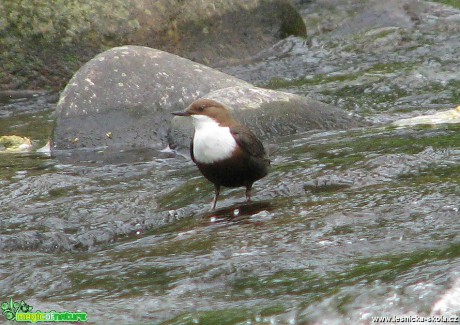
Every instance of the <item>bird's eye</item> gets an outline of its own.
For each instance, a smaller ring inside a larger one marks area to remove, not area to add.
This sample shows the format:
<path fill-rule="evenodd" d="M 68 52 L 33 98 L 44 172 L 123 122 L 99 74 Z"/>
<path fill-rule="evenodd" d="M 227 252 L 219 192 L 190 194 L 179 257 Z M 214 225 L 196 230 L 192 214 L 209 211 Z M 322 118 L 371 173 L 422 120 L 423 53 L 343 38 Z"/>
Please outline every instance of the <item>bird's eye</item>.
<path fill-rule="evenodd" d="M 205 108 L 205 107 L 206 106 L 202 105 L 198 107 L 198 111 L 201 112 L 203 112 Z"/>

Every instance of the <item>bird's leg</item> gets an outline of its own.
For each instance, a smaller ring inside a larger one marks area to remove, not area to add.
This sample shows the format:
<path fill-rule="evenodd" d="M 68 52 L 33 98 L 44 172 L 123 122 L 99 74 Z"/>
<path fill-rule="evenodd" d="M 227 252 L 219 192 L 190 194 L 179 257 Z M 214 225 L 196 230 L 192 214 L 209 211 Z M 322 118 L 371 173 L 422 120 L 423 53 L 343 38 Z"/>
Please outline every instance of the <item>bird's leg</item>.
<path fill-rule="evenodd" d="M 215 192 L 213 200 L 211 206 L 211 211 L 215 209 L 218 197 L 219 197 L 220 191 L 220 185 L 216 184 L 215 185 Z"/>
<path fill-rule="evenodd" d="M 252 184 L 248 185 L 246 187 L 246 194 L 245 192 L 246 198 L 246 202 L 251 202 L 251 194 Z"/>

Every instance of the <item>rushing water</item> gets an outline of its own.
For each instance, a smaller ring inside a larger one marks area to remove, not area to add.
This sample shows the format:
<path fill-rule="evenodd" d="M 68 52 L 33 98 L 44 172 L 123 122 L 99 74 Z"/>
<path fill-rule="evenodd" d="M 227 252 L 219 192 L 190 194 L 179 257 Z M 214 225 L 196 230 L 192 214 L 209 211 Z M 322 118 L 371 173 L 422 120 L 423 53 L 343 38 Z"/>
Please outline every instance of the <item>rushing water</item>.
<path fill-rule="evenodd" d="M 455 316 L 460 314 L 460 177 L 460 125 L 445 125 L 398 128 L 381 124 L 373 127 L 345 131 L 309 132 L 277 139 L 278 150 L 272 158 L 271 174 L 254 185 L 254 203 L 244 204 L 244 189 L 225 189 L 214 213 L 208 211 L 213 189 L 188 159 L 178 156 L 153 157 L 148 151 L 113 155 L 98 153 L 84 163 L 65 162 L 40 153 L 0 155 L 0 302 L 22 299 L 39 311 L 85 311 L 90 322 L 192 324 L 368 324 L 377 316 Z M 384 71 L 376 56 L 385 54 L 373 52 L 366 57 L 357 52 L 352 65 L 363 67 L 376 65 L 371 76 L 368 69 L 345 78 L 352 66 L 344 64 L 341 78 L 333 68 L 316 81 L 294 75 L 292 65 L 323 68 L 334 60 L 314 63 L 314 54 L 325 57 L 324 51 L 311 52 L 302 40 L 289 40 L 294 45 L 281 57 L 227 69 L 252 81 L 321 99 L 360 113 L 379 123 L 458 105 L 458 80 L 443 72 L 460 61 L 448 44 L 459 38 L 457 33 L 443 39 L 440 56 L 449 57 L 432 82 L 410 83 L 410 77 L 422 71 L 431 71 L 432 61 L 418 59 L 421 64 L 395 75 L 400 65 Z M 35 148 L 45 145 L 51 133 L 55 94 L 4 102 L 0 107 L 0 135 L 13 134 L 31 137 Z M 264 66 L 276 72 L 253 81 L 246 73 L 253 75 Z M 410 48 L 405 54 L 428 53 Z M 273 75 L 286 77 L 285 81 L 273 80 Z M 439 83 L 445 87 L 440 96 Z M 380 78 L 374 79 L 378 67 Z M 405 89 L 398 94 L 393 89 Z"/>
<path fill-rule="evenodd" d="M 102 324 L 105 316 L 123 323 L 148 321 L 174 323 L 299 323 L 350 324 L 369 323 L 372 316 L 413 315 L 447 315 L 448 304 L 458 302 L 458 294 L 449 298 L 449 287 L 458 288 L 460 276 L 459 205 L 460 127 L 455 125 L 398 129 L 386 127 L 330 132 L 313 132 L 280 139 L 271 174 L 256 184 L 254 204 L 243 204 L 243 190 L 225 190 L 216 213 L 207 212 L 213 187 L 201 177 L 192 163 L 181 157 L 156 159 L 137 163 L 107 164 L 96 163 L 66 164 L 40 154 L 2 155 L 0 286 L 3 301 L 10 297 L 25 300 L 37 310 L 86 311 L 90 320 Z M 40 116 L 44 130 L 49 130 L 51 111 L 44 106 L 41 112 L 26 113 L 32 122 Z M 20 130 L 29 124 L 25 115 L 4 118 Z M 43 142 L 49 134 L 45 131 L 35 139 Z"/>

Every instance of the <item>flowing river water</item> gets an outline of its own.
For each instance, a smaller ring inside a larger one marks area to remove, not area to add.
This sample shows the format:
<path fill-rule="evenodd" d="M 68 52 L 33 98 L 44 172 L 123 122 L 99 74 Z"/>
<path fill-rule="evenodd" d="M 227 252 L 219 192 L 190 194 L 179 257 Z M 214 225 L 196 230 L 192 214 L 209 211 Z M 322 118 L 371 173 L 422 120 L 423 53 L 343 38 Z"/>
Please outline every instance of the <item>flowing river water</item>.
<path fill-rule="evenodd" d="M 299 39 L 287 39 L 273 48 L 282 55 L 265 57 L 245 65 L 226 67 L 225 71 L 260 85 L 313 97 L 362 115 L 374 122 L 374 126 L 343 131 L 312 131 L 276 139 L 277 151 L 273 154 L 271 174 L 254 184 L 254 202 L 245 204 L 243 189 L 225 189 L 214 213 L 208 211 L 213 189 L 188 158 L 172 155 L 154 156 L 149 152 L 138 151 L 121 154 L 94 153 L 94 157 L 84 162 L 62 161 L 42 153 L 0 154 L 0 303 L 13 299 L 26 301 L 36 311 L 87 311 L 89 323 L 240 324 L 370 324 L 374 317 L 411 315 L 421 317 L 435 316 L 437 321 L 460 315 L 460 124 L 445 124 L 399 128 L 390 125 L 390 121 L 452 108 L 459 104 L 459 34 L 422 27 L 417 35 L 398 29 L 387 30 L 376 48 L 350 48 L 348 43 L 314 38 L 315 45 Z M 56 93 L 27 98 L 3 101 L 0 105 L 0 135 L 13 134 L 31 137 L 35 148 L 45 145 L 50 136 L 53 124 Z M 404 36 L 410 46 L 399 46 L 388 55 L 383 47 Z M 310 6 L 305 6 L 304 17 L 311 18 Z"/>

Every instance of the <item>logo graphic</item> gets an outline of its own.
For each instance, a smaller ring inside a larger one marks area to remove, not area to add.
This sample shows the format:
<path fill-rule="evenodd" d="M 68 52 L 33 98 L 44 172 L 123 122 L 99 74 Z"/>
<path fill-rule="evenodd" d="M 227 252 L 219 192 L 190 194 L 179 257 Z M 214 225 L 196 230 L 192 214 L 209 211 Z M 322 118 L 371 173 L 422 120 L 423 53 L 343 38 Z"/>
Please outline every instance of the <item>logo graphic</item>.
<path fill-rule="evenodd" d="M 3 302 L 1 305 L 2 314 L 6 317 L 7 320 L 21 322 L 29 322 L 33 323 L 40 322 L 87 322 L 87 312 L 55 312 L 57 311 L 44 312 L 38 311 L 32 312 L 33 307 L 29 305 L 22 300 L 19 302 L 14 302 L 11 297 L 9 302 Z"/>

